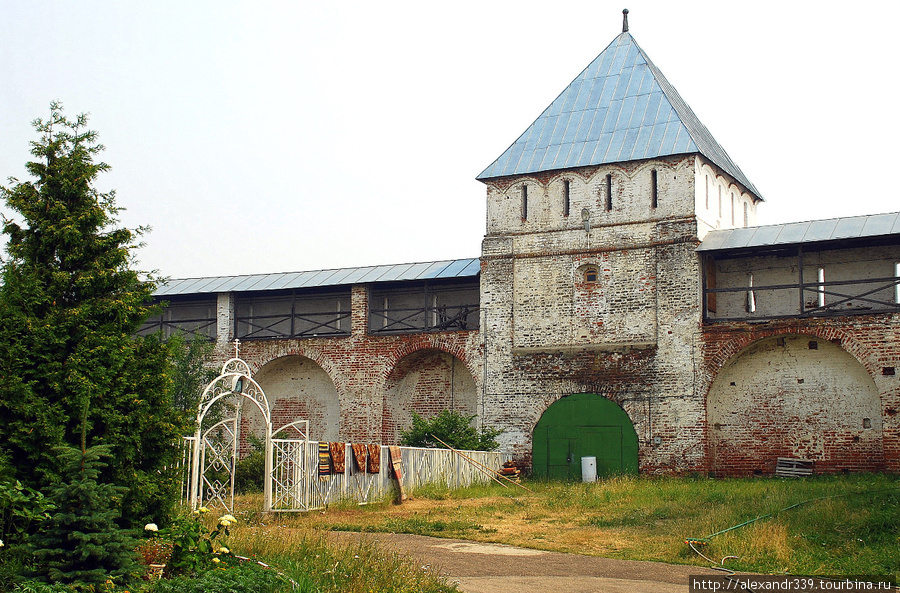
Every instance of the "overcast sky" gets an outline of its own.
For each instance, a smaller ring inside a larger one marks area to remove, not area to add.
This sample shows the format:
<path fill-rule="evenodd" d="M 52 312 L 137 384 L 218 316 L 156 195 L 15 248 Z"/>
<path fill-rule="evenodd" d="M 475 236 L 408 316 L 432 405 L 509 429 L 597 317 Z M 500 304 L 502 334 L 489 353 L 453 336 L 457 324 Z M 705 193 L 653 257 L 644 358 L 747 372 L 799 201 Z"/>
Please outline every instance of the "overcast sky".
<path fill-rule="evenodd" d="M 485 188 L 474 178 L 509 146 L 549 104 L 621 31 L 621 8 L 629 7 L 630 32 L 767 200 L 759 209 L 759 224 L 900 211 L 895 178 L 900 122 L 896 116 L 899 2 L 820 2 L 526 1 L 459 0 L 451 3 L 399 1 L 242 1 L 0 0 L 0 179 L 25 178 L 34 118 L 47 117 L 51 100 L 61 100 L 70 116 L 86 111 L 106 148 L 102 159 L 113 167 L 99 182 L 100 189 L 116 188 L 125 226 L 152 226 L 138 255 L 140 267 L 172 278 L 275 272 L 477 257 L 485 227 Z"/>

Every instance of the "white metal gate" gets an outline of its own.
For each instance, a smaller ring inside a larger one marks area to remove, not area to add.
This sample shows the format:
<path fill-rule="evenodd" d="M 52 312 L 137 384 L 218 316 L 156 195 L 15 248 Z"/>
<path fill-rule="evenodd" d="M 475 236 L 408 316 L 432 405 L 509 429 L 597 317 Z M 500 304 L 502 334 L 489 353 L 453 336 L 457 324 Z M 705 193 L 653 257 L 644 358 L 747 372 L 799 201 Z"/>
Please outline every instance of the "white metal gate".
<path fill-rule="evenodd" d="M 207 506 L 219 506 L 229 510 L 233 510 L 234 486 L 234 473 L 237 456 L 238 438 L 238 417 L 223 420 L 217 423 L 203 433 L 200 448 L 200 475 L 201 481 L 199 495 L 200 502 Z"/>
<path fill-rule="evenodd" d="M 272 486 L 272 500 L 271 511 L 304 511 L 309 510 L 309 491 L 310 483 L 308 467 L 305 451 L 308 441 L 308 420 L 298 420 L 279 429 L 275 434 L 292 431 L 298 434 L 295 438 L 272 438 L 273 465 L 271 478 Z"/>

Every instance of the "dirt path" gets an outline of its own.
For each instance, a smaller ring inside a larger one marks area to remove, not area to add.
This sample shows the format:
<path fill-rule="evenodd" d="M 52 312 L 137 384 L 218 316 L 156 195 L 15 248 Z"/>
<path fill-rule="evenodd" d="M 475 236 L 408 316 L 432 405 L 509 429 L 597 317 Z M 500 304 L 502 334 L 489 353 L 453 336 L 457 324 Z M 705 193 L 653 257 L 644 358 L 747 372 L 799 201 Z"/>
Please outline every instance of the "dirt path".
<path fill-rule="evenodd" d="M 543 551 L 510 546 L 403 534 L 366 533 L 331 533 L 328 538 L 339 543 L 350 543 L 362 540 L 415 557 L 424 564 L 434 566 L 459 584 L 459 589 L 465 593 L 591 593 L 600 591 L 615 593 L 685 593 L 689 575 L 721 576 L 722 572 L 696 567 L 647 562 L 629 561 Z"/>

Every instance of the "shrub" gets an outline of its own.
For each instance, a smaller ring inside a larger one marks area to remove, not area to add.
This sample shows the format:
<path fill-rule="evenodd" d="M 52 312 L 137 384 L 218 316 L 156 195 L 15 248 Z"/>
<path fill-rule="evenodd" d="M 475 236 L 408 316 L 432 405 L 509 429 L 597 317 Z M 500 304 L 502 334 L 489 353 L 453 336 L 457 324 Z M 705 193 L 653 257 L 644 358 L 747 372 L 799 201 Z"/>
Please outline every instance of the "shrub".
<path fill-rule="evenodd" d="M 0 540 L 6 548 L 22 543 L 29 533 L 33 532 L 42 522 L 48 518 L 55 505 L 40 492 L 25 486 L 17 480 L 1 480 L 0 485 Z"/>
<path fill-rule="evenodd" d="M 211 593 L 218 592 L 241 593 L 275 593 L 291 590 L 289 582 L 273 570 L 260 567 L 256 564 L 245 562 L 241 562 L 231 566 L 213 569 L 191 577 L 184 576 L 154 581 L 145 589 L 146 593 Z"/>
<path fill-rule="evenodd" d="M 60 584 L 49 584 L 36 581 L 23 581 L 17 585 L 12 591 L 16 593 L 73 593 L 74 589 L 66 585 Z"/>
<path fill-rule="evenodd" d="M 264 486 L 265 460 L 265 442 L 251 433 L 248 438 L 252 449 L 249 455 L 237 461 L 235 468 L 234 490 L 236 494 L 244 494 L 261 492 Z"/>
<path fill-rule="evenodd" d="M 200 518 L 208 511 L 204 506 L 191 517 L 177 517 L 171 528 L 162 533 L 163 537 L 171 537 L 172 549 L 167 568 L 169 574 L 177 575 L 181 574 L 188 575 L 200 573 L 213 567 L 224 559 L 233 559 L 233 554 L 217 540 L 221 536 L 230 536 L 229 527 L 237 520 L 231 515 L 225 515 L 219 519 L 215 530 L 209 530 Z"/>
<path fill-rule="evenodd" d="M 24 545 L 29 535 L 35 533 L 39 526 L 50 517 L 50 513 L 56 506 L 41 493 L 25 486 L 17 480 L 2 479 L 0 483 L 0 591 L 10 590 L 23 571 L 25 566 L 30 560 L 30 555 Z"/>
<path fill-rule="evenodd" d="M 409 430 L 401 432 L 401 445 L 434 448 L 446 448 L 436 437 L 451 447 L 464 450 L 480 450 L 489 451 L 497 449 L 500 445 L 495 439 L 504 431 L 483 426 L 478 430 L 472 423 L 476 415 L 468 416 L 455 411 L 444 410 L 430 420 L 425 420 L 415 412 L 412 413 L 412 425 Z"/>

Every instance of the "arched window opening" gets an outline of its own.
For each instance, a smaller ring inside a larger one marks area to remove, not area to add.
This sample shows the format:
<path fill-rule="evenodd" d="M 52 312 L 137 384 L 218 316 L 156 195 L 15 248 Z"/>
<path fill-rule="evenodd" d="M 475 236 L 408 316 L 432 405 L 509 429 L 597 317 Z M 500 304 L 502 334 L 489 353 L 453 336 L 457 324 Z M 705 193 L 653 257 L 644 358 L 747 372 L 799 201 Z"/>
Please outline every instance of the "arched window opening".
<path fill-rule="evenodd" d="M 709 210 L 709 179 L 708 175 L 705 175 L 705 206 L 706 210 Z"/>
<path fill-rule="evenodd" d="M 522 188 L 521 197 L 521 217 L 524 222 L 528 219 L 528 194 L 527 185 L 523 184 Z"/>
<path fill-rule="evenodd" d="M 610 212 L 613 208 L 612 187 L 612 175 L 607 173 L 606 178 L 606 210 Z"/>

